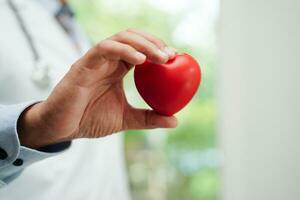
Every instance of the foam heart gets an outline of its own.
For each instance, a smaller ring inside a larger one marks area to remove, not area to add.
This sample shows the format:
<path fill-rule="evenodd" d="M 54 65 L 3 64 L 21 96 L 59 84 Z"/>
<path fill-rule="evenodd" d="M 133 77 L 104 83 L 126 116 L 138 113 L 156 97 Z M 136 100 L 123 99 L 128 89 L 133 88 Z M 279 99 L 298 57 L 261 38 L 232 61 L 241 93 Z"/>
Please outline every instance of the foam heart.
<path fill-rule="evenodd" d="M 147 61 L 144 63 L 135 67 L 134 74 L 134 78 L 136 87 L 139 93 L 145 101 L 152 109 L 161 114 L 170 116 L 181 110 L 184 106 L 185 107 L 195 94 L 200 84 L 201 80 L 201 72 L 200 67 L 196 60 L 191 56 L 187 54 L 177 54 L 174 59 L 170 60 L 164 64 L 157 64 Z"/>

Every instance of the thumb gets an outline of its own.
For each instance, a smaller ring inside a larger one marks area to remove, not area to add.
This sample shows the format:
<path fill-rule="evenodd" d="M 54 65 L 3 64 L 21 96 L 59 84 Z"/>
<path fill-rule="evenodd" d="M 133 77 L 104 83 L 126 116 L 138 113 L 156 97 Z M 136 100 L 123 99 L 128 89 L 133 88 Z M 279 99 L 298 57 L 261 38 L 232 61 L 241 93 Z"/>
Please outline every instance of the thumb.
<path fill-rule="evenodd" d="M 145 109 L 141 109 L 129 108 L 129 109 L 126 113 L 125 111 L 123 127 L 125 129 L 144 129 L 165 128 L 175 128 L 177 125 L 177 121 L 176 117 L 172 116 L 166 116 L 159 114 L 152 110 Z"/>

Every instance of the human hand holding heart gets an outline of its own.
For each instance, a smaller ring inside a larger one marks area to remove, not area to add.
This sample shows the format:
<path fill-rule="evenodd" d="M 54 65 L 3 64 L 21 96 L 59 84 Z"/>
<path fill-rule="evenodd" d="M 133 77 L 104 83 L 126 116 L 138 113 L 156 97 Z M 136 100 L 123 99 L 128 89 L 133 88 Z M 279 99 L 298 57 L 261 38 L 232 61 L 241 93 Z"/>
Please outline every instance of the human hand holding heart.
<path fill-rule="evenodd" d="M 155 64 L 148 60 L 144 63 L 135 67 L 134 74 L 134 78 L 137 89 L 139 93 L 145 101 L 152 109 L 161 114 L 165 115 L 170 116 L 176 113 L 186 106 L 195 94 L 200 84 L 201 80 L 201 74 L 200 67 L 196 60 L 191 56 L 187 54 L 177 54 L 174 58 L 163 64 Z"/>
<path fill-rule="evenodd" d="M 22 145 L 32 148 L 38 148 L 43 146 L 72 140 L 78 138 L 91 138 L 104 137 L 123 130 L 136 129 L 175 128 L 177 124 L 177 120 L 173 115 L 185 106 L 192 98 L 196 92 L 201 80 L 201 74 L 199 66 L 193 58 L 186 54 L 177 54 L 162 41 L 150 34 L 140 30 L 129 29 L 118 33 L 102 41 L 96 45 L 74 63 L 70 69 L 55 87 L 46 100 L 31 106 L 22 113 L 18 126 L 19 137 Z M 123 78 L 134 65 L 135 67 L 135 82 L 139 92 L 145 101 L 151 106 L 154 110 L 135 108 L 128 103 L 123 86 Z"/>

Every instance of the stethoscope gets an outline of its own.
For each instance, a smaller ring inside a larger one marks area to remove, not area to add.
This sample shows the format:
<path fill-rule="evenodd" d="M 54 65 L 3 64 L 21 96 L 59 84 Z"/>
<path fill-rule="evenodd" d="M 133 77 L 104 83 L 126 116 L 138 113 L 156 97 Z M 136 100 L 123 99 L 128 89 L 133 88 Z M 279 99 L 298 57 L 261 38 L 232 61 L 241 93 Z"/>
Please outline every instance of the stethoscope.
<path fill-rule="evenodd" d="M 34 84 L 38 87 L 42 89 L 47 88 L 50 86 L 51 82 L 50 74 L 49 72 L 50 68 L 48 64 L 42 57 L 39 53 L 32 37 L 30 33 L 26 27 L 24 20 L 23 20 L 17 7 L 14 3 L 13 0 L 7 0 L 7 2 L 10 8 L 14 14 L 22 32 L 23 32 L 24 36 L 26 39 L 29 47 L 32 53 L 33 58 L 34 62 L 34 67 L 31 75 L 31 79 Z"/>

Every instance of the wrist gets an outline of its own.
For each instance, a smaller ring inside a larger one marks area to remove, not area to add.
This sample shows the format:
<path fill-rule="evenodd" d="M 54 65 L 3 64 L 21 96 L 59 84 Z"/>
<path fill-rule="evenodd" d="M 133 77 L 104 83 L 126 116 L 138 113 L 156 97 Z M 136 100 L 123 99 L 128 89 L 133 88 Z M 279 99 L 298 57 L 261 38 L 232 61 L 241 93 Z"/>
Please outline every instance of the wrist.
<path fill-rule="evenodd" d="M 42 107 L 43 102 L 40 102 L 33 105 L 32 105 L 23 111 L 20 116 L 17 123 L 17 129 L 19 140 L 21 145 L 24 146 L 35 149 L 54 143 L 55 143 L 50 134 L 47 134 L 47 129 L 44 124 L 41 117 L 40 118 L 40 114 Z"/>

